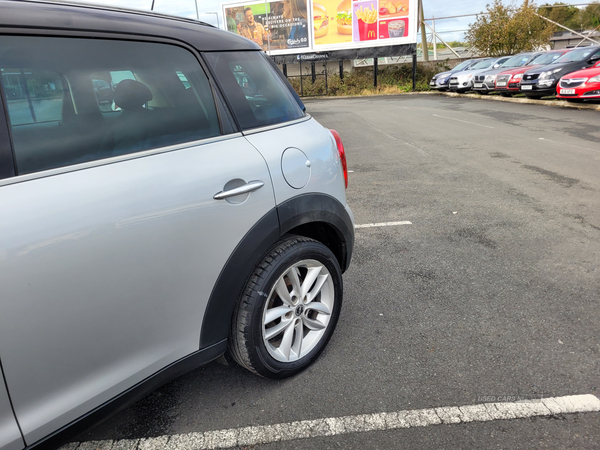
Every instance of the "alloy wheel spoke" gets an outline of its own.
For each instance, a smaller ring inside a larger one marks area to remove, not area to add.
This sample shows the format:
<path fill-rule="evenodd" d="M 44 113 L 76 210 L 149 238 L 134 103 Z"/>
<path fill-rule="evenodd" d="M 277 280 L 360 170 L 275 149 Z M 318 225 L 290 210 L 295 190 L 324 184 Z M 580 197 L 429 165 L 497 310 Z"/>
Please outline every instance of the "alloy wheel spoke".
<path fill-rule="evenodd" d="M 294 326 L 288 326 L 284 332 L 282 340 L 279 349 L 287 361 L 289 361 L 291 352 L 292 345 L 294 334 Z M 294 322 L 289 322 L 292 323 Z"/>
<path fill-rule="evenodd" d="M 275 320 L 281 317 L 292 310 L 289 307 L 284 305 L 285 306 L 281 306 L 269 309 L 266 313 L 264 323 L 265 326 L 269 324 Z"/>
<path fill-rule="evenodd" d="M 322 274 L 324 275 L 319 275 L 314 285 L 313 289 L 309 292 L 307 297 L 309 302 L 313 300 L 313 299 L 317 297 L 326 281 L 328 280 L 329 276 L 330 275 Z"/>
<path fill-rule="evenodd" d="M 291 267 L 286 274 L 292 286 L 292 291 L 296 296 L 300 296 L 301 288 L 301 283 L 299 277 L 298 269 L 295 267 Z"/>
<path fill-rule="evenodd" d="M 306 310 L 312 310 L 316 311 L 321 314 L 331 315 L 331 312 L 328 306 L 323 303 L 319 302 L 311 302 L 305 306 Z"/>
<path fill-rule="evenodd" d="M 300 293 L 300 298 L 304 298 L 311 288 L 319 275 L 321 271 L 321 266 L 317 267 L 312 267 L 308 268 L 308 271 L 303 281 Z"/>
<path fill-rule="evenodd" d="M 265 331 L 264 335 L 266 340 L 270 340 L 278 335 L 287 327 L 292 323 L 290 320 L 282 320 L 281 322 L 274 326 L 270 328 L 266 328 Z"/>
<path fill-rule="evenodd" d="M 301 357 L 302 345 L 304 337 L 303 332 L 303 325 L 302 320 L 298 320 L 295 326 L 294 340 L 293 344 L 292 349 L 296 354 L 299 359 Z"/>
<path fill-rule="evenodd" d="M 278 280 L 278 281 L 276 285 L 276 292 L 280 299 L 287 305 L 292 305 L 291 296 L 283 277 Z"/>
<path fill-rule="evenodd" d="M 311 330 L 316 331 L 321 330 L 326 328 L 326 326 L 321 322 L 315 319 L 311 319 L 306 317 L 304 317 L 303 321 L 305 326 Z"/>

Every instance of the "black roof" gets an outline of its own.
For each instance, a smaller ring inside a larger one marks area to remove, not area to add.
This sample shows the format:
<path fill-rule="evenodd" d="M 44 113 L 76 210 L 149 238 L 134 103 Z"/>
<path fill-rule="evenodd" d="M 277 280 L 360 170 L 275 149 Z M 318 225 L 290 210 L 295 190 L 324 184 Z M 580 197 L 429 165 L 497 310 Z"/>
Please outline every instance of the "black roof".
<path fill-rule="evenodd" d="M 157 37 L 166 37 L 188 43 L 200 51 L 262 50 L 257 44 L 236 34 L 225 31 L 195 20 L 164 15 L 151 12 L 117 9 L 96 5 L 70 3 L 54 1 L 10 0 L 0 0 L 0 33 L 2 28 L 35 28 L 103 33 L 133 34 Z"/>

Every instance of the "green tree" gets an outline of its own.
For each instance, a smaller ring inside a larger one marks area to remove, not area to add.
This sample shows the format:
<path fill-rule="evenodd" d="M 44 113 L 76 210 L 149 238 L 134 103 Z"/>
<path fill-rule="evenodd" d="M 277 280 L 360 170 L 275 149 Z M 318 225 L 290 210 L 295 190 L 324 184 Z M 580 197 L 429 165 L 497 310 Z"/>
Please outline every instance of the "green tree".
<path fill-rule="evenodd" d="M 581 21 L 583 29 L 597 29 L 600 25 L 600 3 L 596 2 L 587 6 L 581 13 Z"/>
<path fill-rule="evenodd" d="M 581 10 L 577 7 L 559 2 L 552 4 L 544 4 L 538 8 L 538 13 L 543 16 L 568 28 L 573 29 L 579 29 L 581 26 L 581 19 L 580 21 Z M 560 27 L 556 27 L 555 31 L 559 31 Z"/>
<path fill-rule="evenodd" d="M 504 5 L 501 0 L 494 0 L 493 5 L 487 5 L 487 14 L 480 14 L 475 23 L 470 25 L 466 37 L 468 42 L 480 51 L 485 56 L 497 56 L 513 54 L 546 46 L 554 31 L 554 27 L 548 22 L 536 15 L 536 7 L 527 0 L 518 8 L 511 8 Z"/>
<path fill-rule="evenodd" d="M 573 6 L 558 2 L 552 5 L 546 4 L 542 5 L 538 10 L 539 14 L 568 28 L 575 30 L 586 30 L 595 29 L 600 26 L 600 3 L 596 2 L 589 4 L 583 10 Z M 555 31 L 559 31 L 561 27 L 555 27 Z"/>

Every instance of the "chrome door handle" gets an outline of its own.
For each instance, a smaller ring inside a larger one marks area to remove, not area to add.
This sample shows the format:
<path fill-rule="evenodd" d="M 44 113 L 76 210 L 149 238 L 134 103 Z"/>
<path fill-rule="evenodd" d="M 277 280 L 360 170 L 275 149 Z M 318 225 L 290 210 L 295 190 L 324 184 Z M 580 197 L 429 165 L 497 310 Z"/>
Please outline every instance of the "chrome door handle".
<path fill-rule="evenodd" d="M 214 195 L 213 199 L 219 200 L 224 199 L 235 196 L 248 193 L 256 190 L 264 186 L 264 182 L 260 181 L 251 181 L 244 185 L 230 190 L 220 192 Z"/>

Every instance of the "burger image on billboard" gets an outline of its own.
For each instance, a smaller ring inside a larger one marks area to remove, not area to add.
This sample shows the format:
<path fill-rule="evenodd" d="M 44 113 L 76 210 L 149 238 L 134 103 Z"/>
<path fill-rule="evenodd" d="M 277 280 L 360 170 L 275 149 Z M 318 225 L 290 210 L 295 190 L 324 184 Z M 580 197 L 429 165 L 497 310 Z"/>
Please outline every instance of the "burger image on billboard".
<path fill-rule="evenodd" d="M 329 18 L 325 7 L 317 3 L 313 3 L 313 12 L 314 34 L 314 39 L 319 38 L 324 36 L 328 33 L 329 27 Z"/>
<path fill-rule="evenodd" d="M 352 35 L 352 11 L 351 13 L 352 6 L 350 0 L 344 0 L 338 5 L 337 10 L 336 17 L 337 29 L 338 33 Z"/>

